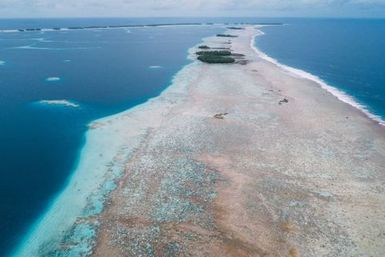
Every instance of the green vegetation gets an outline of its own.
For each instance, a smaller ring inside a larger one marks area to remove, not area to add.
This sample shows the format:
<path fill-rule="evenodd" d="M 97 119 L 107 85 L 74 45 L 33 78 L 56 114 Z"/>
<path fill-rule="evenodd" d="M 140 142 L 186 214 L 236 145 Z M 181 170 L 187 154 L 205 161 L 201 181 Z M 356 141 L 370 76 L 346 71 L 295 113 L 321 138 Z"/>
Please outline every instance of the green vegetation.
<path fill-rule="evenodd" d="M 201 55 L 214 56 L 230 56 L 231 54 L 231 52 L 230 51 L 222 50 L 220 51 L 200 51 L 196 52 L 197 55 Z"/>
<path fill-rule="evenodd" d="M 217 63 L 234 63 L 235 61 L 235 59 L 231 57 L 231 52 L 229 51 L 199 51 L 196 53 L 198 56 L 198 60 L 199 60 L 206 63 L 212 63 L 210 64 Z"/>
<path fill-rule="evenodd" d="M 217 34 L 217 37 L 231 37 L 232 38 L 237 37 L 239 36 L 227 34 Z"/>
<path fill-rule="evenodd" d="M 203 62 L 212 64 L 219 63 L 234 63 L 235 61 L 235 59 L 231 57 L 217 56 L 210 56 L 202 55 L 204 56 L 199 56 L 198 59 L 199 60 Z"/>
<path fill-rule="evenodd" d="M 26 28 L 25 31 L 41 31 L 41 29 L 39 28 Z"/>
<path fill-rule="evenodd" d="M 228 29 L 235 30 L 244 30 L 244 28 L 242 27 L 228 27 Z"/>
<path fill-rule="evenodd" d="M 206 45 L 202 45 L 197 48 L 202 49 L 209 49 L 211 48 Z"/>

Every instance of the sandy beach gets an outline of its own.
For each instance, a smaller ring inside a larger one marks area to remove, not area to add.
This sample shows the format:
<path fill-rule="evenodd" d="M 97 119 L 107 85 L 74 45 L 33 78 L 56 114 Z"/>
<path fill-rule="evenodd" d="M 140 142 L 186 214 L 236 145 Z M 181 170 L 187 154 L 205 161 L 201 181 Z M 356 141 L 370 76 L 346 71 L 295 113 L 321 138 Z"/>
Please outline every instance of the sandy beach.
<path fill-rule="evenodd" d="M 74 175 L 67 190 L 73 197 L 59 200 L 56 206 L 67 206 L 78 194 L 77 208 L 53 236 L 58 243 L 43 246 L 35 237 L 33 248 L 24 248 L 24 257 L 32 252 L 40 256 L 47 256 L 54 249 L 65 257 L 71 251 L 79 256 L 280 256 L 297 257 L 301 256 L 378 257 L 385 255 L 385 128 L 354 107 L 339 100 L 315 82 L 298 76 L 264 59 L 250 46 L 259 29 L 250 25 L 243 30 L 231 30 L 227 32 L 239 36 L 232 38 L 213 37 L 204 39 L 202 44 L 214 47 L 231 47 L 233 53 L 245 54 L 246 64 L 206 64 L 195 61 L 176 74 L 172 85 L 159 96 L 129 111 L 97 121 L 91 125 L 86 147 L 93 155 L 79 165 L 85 171 Z M 61 222 L 52 215 L 49 223 L 43 221 L 36 230 L 41 236 Z M 97 209 L 90 201 L 98 190 L 106 201 L 104 208 Z M 92 229 L 88 227 L 79 230 L 79 225 L 92 224 Z M 89 167 L 95 166 L 98 170 L 95 177 Z M 189 53 L 193 59 L 196 49 L 191 48 Z M 68 224 L 75 224 L 68 233 Z M 87 188 L 82 187 L 82 183 L 88 183 Z M 114 182 L 113 186 L 102 186 Z M 118 172 L 113 171 L 119 165 Z"/>

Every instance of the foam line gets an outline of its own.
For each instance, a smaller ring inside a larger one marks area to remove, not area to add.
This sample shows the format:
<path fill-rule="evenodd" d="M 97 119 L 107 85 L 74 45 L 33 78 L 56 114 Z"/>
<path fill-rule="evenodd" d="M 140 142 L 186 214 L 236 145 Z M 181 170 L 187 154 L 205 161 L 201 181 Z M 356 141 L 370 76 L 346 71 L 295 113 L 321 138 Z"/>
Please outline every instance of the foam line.
<path fill-rule="evenodd" d="M 50 77 L 46 78 L 46 81 L 49 82 L 54 82 L 59 81 L 62 79 L 59 77 Z"/>
<path fill-rule="evenodd" d="M 58 100 L 40 100 L 39 102 L 40 104 L 55 105 L 70 107 L 76 108 L 79 107 L 79 104 L 77 104 L 71 101 L 65 99 L 62 99 Z"/>
<path fill-rule="evenodd" d="M 373 120 L 377 122 L 381 125 L 385 126 L 385 120 L 378 115 L 371 113 L 366 106 L 362 104 L 357 101 L 351 96 L 339 89 L 327 84 L 327 83 L 317 76 L 303 70 L 295 68 L 285 65 L 281 63 L 277 60 L 269 56 L 256 47 L 255 39 L 258 36 L 266 35 L 263 31 L 259 30 L 258 31 L 251 41 L 251 47 L 257 54 L 261 58 L 281 68 L 286 71 L 291 75 L 296 77 L 310 80 L 320 85 L 324 89 L 333 95 L 338 99 L 350 105 L 364 113 L 368 117 Z"/>
<path fill-rule="evenodd" d="M 102 47 L 76 47 L 60 48 L 42 47 L 38 47 L 31 45 L 26 45 L 24 46 L 12 47 L 9 49 L 14 49 L 31 50 L 46 50 L 57 51 L 74 50 L 83 50 L 94 49 L 98 49 Z"/>

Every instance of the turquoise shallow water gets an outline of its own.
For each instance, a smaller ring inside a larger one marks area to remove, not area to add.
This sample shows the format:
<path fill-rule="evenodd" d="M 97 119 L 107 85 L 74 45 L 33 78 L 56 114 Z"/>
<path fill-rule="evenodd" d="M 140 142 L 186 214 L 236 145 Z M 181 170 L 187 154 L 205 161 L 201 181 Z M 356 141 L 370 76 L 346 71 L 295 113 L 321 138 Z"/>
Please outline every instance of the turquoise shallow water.
<path fill-rule="evenodd" d="M 385 20 L 355 19 L 288 19 L 285 26 L 264 27 L 262 31 L 266 34 L 256 38 L 256 46 L 265 53 L 281 63 L 310 73 L 318 77 L 329 85 L 346 94 L 353 105 L 366 109 L 372 117 L 378 120 L 385 120 Z"/>

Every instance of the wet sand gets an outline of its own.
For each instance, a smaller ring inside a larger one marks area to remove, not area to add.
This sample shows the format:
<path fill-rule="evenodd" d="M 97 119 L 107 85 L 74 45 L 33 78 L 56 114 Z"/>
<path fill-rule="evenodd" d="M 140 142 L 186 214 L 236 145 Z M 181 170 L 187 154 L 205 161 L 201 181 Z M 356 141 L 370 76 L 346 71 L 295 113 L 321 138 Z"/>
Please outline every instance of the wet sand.
<path fill-rule="evenodd" d="M 297 77 L 259 57 L 249 44 L 258 30 L 250 26 L 245 30 L 231 30 L 230 34 L 238 34 L 237 38 L 206 38 L 203 45 L 232 47 L 233 52 L 244 54 L 248 64 L 206 64 L 195 62 L 178 73 L 172 86 L 159 97 L 132 111 L 93 125 L 94 129 L 107 127 L 117 121 L 122 124 L 115 132 L 126 134 L 124 144 L 130 145 L 130 139 L 135 141 L 135 147 L 125 161 L 124 171 L 101 213 L 88 218 L 99 225 L 92 251 L 92 256 L 239 256 L 337 256 L 342 257 L 385 256 L 385 129 L 353 107 L 340 101 L 313 81 Z"/>

